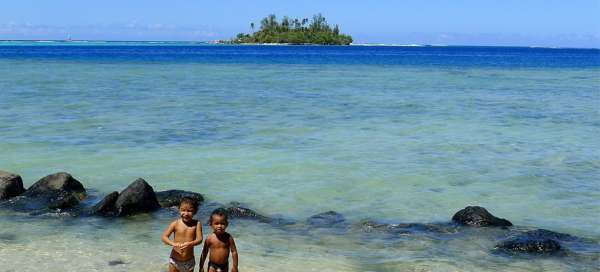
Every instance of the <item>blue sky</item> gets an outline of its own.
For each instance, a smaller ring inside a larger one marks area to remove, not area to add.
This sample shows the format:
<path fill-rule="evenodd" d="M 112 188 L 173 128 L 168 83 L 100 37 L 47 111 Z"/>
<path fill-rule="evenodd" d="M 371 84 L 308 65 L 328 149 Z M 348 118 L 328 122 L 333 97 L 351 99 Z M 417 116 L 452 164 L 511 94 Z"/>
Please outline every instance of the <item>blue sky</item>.
<path fill-rule="evenodd" d="M 344 33 L 351 34 L 358 43 L 436 44 L 457 45 L 510 45 L 576 47 L 600 47 L 600 0 L 543 1 L 539 0 L 449 0 L 445 1 L 339 0 L 305 0 L 301 1 L 271 0 L 108 0 L 21 0 L 17 1 L 3 1 L 0 10 L 0 39 L 65 39 L 70 36 L 75 39 L 124 40 L 181 40 L 204 41 L 230 38 L 239 32 L 250 32 L 249 22 L 258 23 L 261 18 L 271 13 L 293 17 L 309 17 L 313 14 L 321 12 L 331 23 L 340 25 Z"/>

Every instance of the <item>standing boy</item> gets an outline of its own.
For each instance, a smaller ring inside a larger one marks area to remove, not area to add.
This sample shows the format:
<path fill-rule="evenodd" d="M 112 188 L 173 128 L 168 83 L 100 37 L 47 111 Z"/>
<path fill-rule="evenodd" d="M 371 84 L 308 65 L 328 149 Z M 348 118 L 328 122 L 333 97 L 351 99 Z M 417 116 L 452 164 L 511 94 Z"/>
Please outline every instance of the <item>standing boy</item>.
<path fill-rule="evenodd" d="M 169 260 L 169 272 L 193 272 L 195 265 L 194 249 L 193 247 L 200 244 L 203 240 L 202 227 L 198 220 L 192 219 L 198 210 L 198 202 L 194 199 L 185 197 L 181 199 L 179 207 L 180 218 L 172 222 L 163 233 L 162 240 L 164 243 L 173 247 Z M 174 235 L 173 240 L 168 239 L 173 232 Z"/>
<path fill-rule="evenodd" d="M 225 231 L 228 225 L 228 221 L 227 212 L 223 209 L 216 209 L 211 214 L 209 222 L 214 232 L 208 236 L 205 242 L 200 259 L 200 272 L 203 272 L 204 263 L 208 255 L 209 259 L 208 266 L 208 272 L 228 272 L 230 251 L 232 258 L 232 267 L 231 272 L 238 272 L 238 256 L 236 246 L 233 237 Z"/>

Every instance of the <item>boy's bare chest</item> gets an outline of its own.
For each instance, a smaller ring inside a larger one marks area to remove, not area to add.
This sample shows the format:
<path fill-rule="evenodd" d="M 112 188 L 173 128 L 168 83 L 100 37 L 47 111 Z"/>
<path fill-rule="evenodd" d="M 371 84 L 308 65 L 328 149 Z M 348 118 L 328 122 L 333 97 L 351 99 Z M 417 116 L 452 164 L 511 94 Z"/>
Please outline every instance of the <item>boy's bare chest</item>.
<path fill-rule="evenodd" d="M 211 247 L 216 248 L 229 248 L 229 241 L 223 241 L 217 238 L 213 238 L 211 242 Z"/>
<path fill-rule="evenodd" d="M 194 225 L 193 227 L 187 226 L 184 224 L 178 224 L 175 228 L 175 235 L 177 236 L 195 239 L 196 232 L 196 228 Z"/>

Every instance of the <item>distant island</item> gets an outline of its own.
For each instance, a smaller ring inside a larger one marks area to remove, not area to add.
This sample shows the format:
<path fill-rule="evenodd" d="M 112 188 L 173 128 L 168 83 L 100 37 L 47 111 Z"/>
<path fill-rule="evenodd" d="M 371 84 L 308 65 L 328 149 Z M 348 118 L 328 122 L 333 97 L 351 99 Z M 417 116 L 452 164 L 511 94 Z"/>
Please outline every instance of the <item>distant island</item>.
<path fill-rule="evenodd" d="M 340 29 L 337 24 L 332 28 L 327 22 L 326 18 L 319 14 L 313 16 L 312 20 L 305 18 L 291 18 L 284 16 L 280 22 L 277 20 L 276 15 L 272 14 L 260 20 L 260 29 L 252 34 L 239 33 L 235 38 L 228 41 L 220 41 L 221 43 L 242 44 L 294 44 L 298 45 L 307 44 L 330 45 L 348 45 L 353 42 L 352 36 L 340 33 Z M 253 32 L 255 27 L 252 22 L 250 26 Z"/>

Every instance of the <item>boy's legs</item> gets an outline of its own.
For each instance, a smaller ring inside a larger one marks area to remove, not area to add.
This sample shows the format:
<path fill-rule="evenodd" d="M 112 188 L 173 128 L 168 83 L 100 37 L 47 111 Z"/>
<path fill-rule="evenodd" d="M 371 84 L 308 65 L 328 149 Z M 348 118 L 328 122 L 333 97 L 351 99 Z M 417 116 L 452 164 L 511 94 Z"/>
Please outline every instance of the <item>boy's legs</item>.
<path fill-rule="evenodd" d="M 169 264 L 169 270 L 167 271 L 172 272 L 179 272 L 173 264 Z"/>

